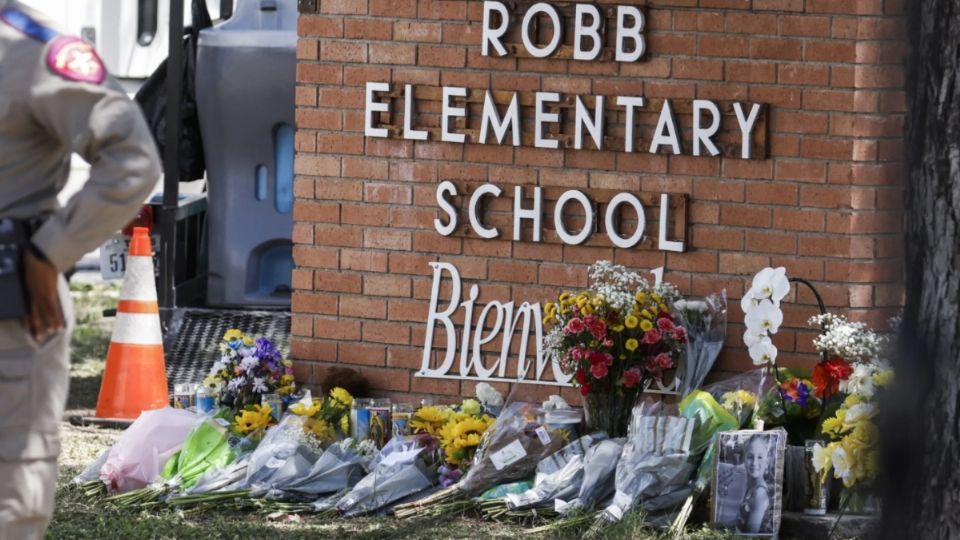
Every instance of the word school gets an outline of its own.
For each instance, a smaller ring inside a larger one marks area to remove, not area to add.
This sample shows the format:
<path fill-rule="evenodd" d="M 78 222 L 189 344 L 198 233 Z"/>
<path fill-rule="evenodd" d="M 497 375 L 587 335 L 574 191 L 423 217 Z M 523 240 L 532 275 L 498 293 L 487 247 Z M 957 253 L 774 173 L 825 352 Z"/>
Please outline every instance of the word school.
<path fill-rule="evenodd" d="M 548 127 L 561 125 L 560 113 L 549 108 L 558 105 L 567 97 L 555 92 L 535 92 L 534 97 L 534 115 L 532 127 L 521 121 L 520 100 L 516 91 L 502 113 L 489 89 L 484 91 L 479 137 L 470 136 L 474 143 L 489 144 L 491 140 L 500 145 L 520 146 L 523 130 L 532 128 L 535 148 L 558 149 L 561 141 L 551 138 Z M 682 144 L 677 122 L 669 99 L 663 99 L 657 122 L 645 151 L 653 154 L 660 153 L 662 148 L 667 153 L 717 156 L 721 152 L 713 138 L 720 132 L 722 116 L 719 106 L 711 100 L 692 99 L 691 145 Z M 580 96 L 575 95 L 574 100 L 574 149 L 585 149 L 585 138 L 589 137 L 595 150 L 603 150 L 607 126 L 604 112 L 605 96 L 593 96 L 595 105 L 591 110 Z M 468 109 L 462 101 L 468 97 L 468 88 L 444 86 L 442 90 L 440 132 L 440 141 L 465 144 L 469 135 L 458 131 L 454 124 L 459 117 L 468 122 Z M 366 82 L 364 132 L 367 137 L 389 138 L 391 130 L 380 124 L 380 113 L 392 114 L 390 100 L 382 101 L 381 95 L 392 92 L 392 84 L 384 82 Z M 732 106 L 739 130 L 739 158 L 751 159 L 753 134 L 762 110 L 761 104 L 733 102 Z M 636 96 L 617 96 L 611 99 L 625 114 L 623 151 L 629 153 L 637 152 L 638 131 L 635 119 L 646 105 L 646 99 Z M 410 140 L 427 141 L 432 134 L 421 126 L 414 126 L 415 101 L 413 84 L 405 84 L 403 97 L 404 103 L 402 138 Z"/>

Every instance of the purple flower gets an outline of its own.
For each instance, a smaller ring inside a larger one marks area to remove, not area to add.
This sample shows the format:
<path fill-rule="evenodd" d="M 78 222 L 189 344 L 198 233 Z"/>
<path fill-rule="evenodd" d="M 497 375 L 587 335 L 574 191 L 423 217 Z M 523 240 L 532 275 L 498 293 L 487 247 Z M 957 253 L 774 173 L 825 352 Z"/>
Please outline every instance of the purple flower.
<path fill-rule="evenodd" d="M 256 356 L 261 359 L 269 361 L 271 363 L 275 364 L 280 362 L 281 356 L 275 346 L 269 339 L 263 338 L 258 338 L 256 341 Z"/>

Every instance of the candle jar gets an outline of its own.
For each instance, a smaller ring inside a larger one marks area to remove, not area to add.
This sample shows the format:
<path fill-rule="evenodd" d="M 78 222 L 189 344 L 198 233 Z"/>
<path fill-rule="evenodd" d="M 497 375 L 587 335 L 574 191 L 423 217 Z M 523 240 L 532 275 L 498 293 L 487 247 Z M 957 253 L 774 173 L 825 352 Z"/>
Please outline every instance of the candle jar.
<path fill-rule="evenodd" d="M 409 432 L 409 425 L 414 413 L 414 406 L 410 403 L 397 403 L 392 405 L 392 414 L 391 419 L 393 436 L 406 436 Z"/>
<path fill-rule="evenodd" d="M 355 398 L 352 403 L 350 412 L 351 428 L 351 437 L 358 441 L 366 439 L 369 433 L 372 400 L 361 398 Z"/>
<path fill-rule="evenodd" d="M 197 413 L 205 415 L 214 412 L 216 405 L 216 395 L 213 390 L 201 385 L 196 390 L 196 407 Z"/>
<path fill-rule="evenodd" d="M 388 399 L 373 399 L 370 408 L 370 420 L 368 438 L 374 442 L 381 449 L 390 437 L 392 432 L 391 415 L 391 401 Z"/>
<path fill-rule="evenodd" d="M 271 410 L 271 415 L 275 421 L 279 421 L 282 413 L 282 401 L 280 395 L 276 393 L 270 393 L 268 394 L 262 394 L 261 399 L 261 406 L 269 406 Z"/>
<path fill-rule="evenodd" d="M 195 390 L 194 385 L 187 383 L 179 383 L 174 385 L 173 407 L 179 409 L 188 409 L 195 404 Z"/>

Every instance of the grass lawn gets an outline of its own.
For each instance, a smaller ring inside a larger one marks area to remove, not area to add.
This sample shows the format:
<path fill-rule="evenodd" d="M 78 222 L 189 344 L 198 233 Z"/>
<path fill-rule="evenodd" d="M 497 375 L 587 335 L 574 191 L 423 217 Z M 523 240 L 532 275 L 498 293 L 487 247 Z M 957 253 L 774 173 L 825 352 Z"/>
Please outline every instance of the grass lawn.
<path fill-rule="evenodd" d="M 188 513 L 173 510 L 153 511 L 117 510 L 86 500 L 81 491 L 70 486 L 70 480 L 93 461 L 119 437 L 120 431 L 94 427 L 77 427 L 63 421 L 61 431 L 63 448 L 60 458 L 60 474 L 56 511 L 48 533 L 50 538 L 65 539 L 156 539 L 205 538 L 215 539 L 266 538 L 355 538 L 359 539 L 390 538 L 420 539 L 459 538 L 580 538 L 583 531 L 570 530 L 559 533 L 534 535 L 518 524 L 483 521 L 461 516 L 442 519 L 397 520 L 392 518 L 373 518 L 325 520 L 311 515 L 290 516 L 270 521 L 264 514 L 223 509 L 214 512 Z M 93 415 L 113 320 L 101 317 L 102 309 L 115 305 L 117 288 L 97 286 L 74 286 L 77 315 L 77 327 L 73 337 L 71 356 L 71 393 L 66 417 L 75 415 L 88 416 Z M 604 531 L 603 538 L 655 539 L 660 536 L 645 527 L 639 517 L 633 516 L 614 528 Z M 726 538 L 730 536 L 705 529 L 690 532 L 686 537 L 692 540 Z"/>

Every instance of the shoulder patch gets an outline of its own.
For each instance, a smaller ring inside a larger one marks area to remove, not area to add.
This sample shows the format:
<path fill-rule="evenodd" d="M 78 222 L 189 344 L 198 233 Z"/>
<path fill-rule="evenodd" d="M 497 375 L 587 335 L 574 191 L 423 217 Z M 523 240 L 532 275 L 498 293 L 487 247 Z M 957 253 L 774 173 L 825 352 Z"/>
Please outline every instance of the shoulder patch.
<path fill-rule="evenodd" d="M 30 37 L 36 40 L 44 43 L 48 42 L 59 35 L 60 33 L 38 22 L 25 12 L 13 7 L 8 7 L 0 11 L 0 20 Z"/>
<path fill-rule="evenodd" d="M 56 39 L 50 47 L 47 56 L 47 66 L 55 73 L 68 80 L 92 83 L 98 85 L 102 83 L 106 75 L 106 71 L 100 58 L 93 47 L 79 38 L 63 36 Z"/>

